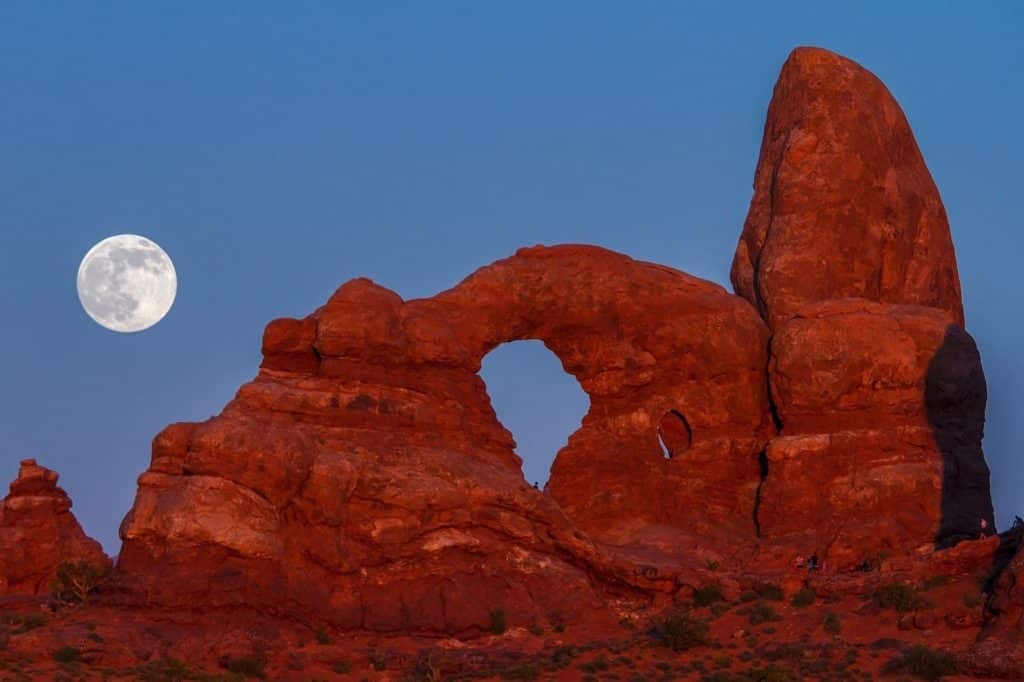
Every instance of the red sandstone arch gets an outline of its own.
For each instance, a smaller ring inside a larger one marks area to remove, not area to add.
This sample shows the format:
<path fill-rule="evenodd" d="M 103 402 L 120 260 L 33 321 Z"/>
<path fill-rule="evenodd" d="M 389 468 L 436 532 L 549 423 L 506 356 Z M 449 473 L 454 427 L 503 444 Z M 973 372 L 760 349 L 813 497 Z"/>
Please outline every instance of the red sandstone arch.
<path fill-rule="evenodd" d="M 349 372 L 354 358 L 383 367 L 401 366 L 412 385 L 435 378 L 464 420 L 461 428 L 424 422 L 424 430 L 439 428 L 466 450 L 489 452 L 519 470 L 509 437 L 494 416 L 481 381 L 476 377 L 482 358 L 500 343 L 528 339 L 542 340 L 591 398 L 590 410 L 553 463 L 548 489 L 574 522 L 590 533 L 604 534 L 618 524 L 634 526 L 638 521 L 668 525 L 750 519 L 759 475 L 757 457 L 772 432 L 765 377 L 768 330 L 749 304 L 714 284 L 656 264 L 640 262 L 597 247 L 569 245 L 520 249 L 514 256 L 478 270 L 455 287 L 430 298 L 402 302 L 397 295 L 364 279 L 346 283 L 315 316 L 316 322 L 279 322 L 280 329 L 309 326 L 321 376 L 340 376 Z M 695 436 L 685 462 L 664 460 L 657 440 L 660 417 L 683 404 Z M 291 367 L 294 352 L 273 328 L 268 333 L 266 368 Z"/>

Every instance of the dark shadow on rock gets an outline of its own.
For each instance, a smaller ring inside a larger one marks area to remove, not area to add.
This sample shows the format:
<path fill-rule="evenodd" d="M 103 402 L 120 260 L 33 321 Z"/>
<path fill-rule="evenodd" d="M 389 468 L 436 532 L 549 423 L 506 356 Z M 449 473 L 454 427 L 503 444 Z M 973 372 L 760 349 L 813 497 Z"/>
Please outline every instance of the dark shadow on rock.
<path fill-rule="evenodd" d="M 941 518 L 935 541 L 936 549 L 948 548 L 963 540 L 994 534 L 995 528 L 989 481 L 990 474 L 982 449 L 987 389 L 979 353 L 972 337 L 959 326 L 949 325 L 943 343 L 930 362 L 926 376 L 925 398 L 927 417 L 943 459 Z"/>

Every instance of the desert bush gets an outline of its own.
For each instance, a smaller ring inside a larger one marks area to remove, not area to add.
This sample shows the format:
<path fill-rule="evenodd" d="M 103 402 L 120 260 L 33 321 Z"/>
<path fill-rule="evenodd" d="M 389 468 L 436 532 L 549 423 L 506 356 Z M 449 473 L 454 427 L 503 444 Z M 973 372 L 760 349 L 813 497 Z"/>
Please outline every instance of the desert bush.
<path fill-rule="evenodd" d="M 823 626 L 826 632 L 836 635 L 841 632 L 841 622 L 838 615 L 830 612 L 826 614 L 823 620 Z"/>
<path fill-rule="evenodd" d="M 812 605 L 816 598 L 816 594 L 814 590 L 809 588 L 803 588 L 794 594 L 791 603 L 794 607 L 802 608 Z"/>
<path fill-rule="evenodd" d="M 43 626 L 47 621 L 46 617 L 40 613 L 23 614 L 12 612 L 7 612 L 0 615 L 0 626 L 6 626 L 10 628 L 10 634 L 15 635 L 24 633 L 36 628 Z"/>
<path fill-rule="evenodd" d="M 150 661 L 139 665 L 135 668 L 137 679 L 147 682 L 178 682 L 195 679 L 196 673 L 180 660 L 170 657 L 165 657 L 154 661 Z"/>
<path fill-rule="evenodd" d="M 332 671 L 336 674 L 347 674 L 351 673 L 352 669 L 351 664 L 347 661 L 337 661 L 332 667 Z"/>
<path fill-rule="evenodd" d="M 751 625 L 756 625 L 768 622 L 779 621 L 783 619 L 777 614 L 772 606 L 762 601 L 754 604 L 748 615 L 748 620 Z"/>
<path fill-rule="evenodd" d="M 75 647 L 69 646 L 64 646 L 54 651 L 52 655 L 53 660 L 59 663 L 66 664 L 78 662 L 81 658 L 81 651 Z"/>
<path fill-rule="evenodd" d="M 83 560 L 72 562 L 68 561 L 62 562 L 57 568 L 53 586 L 53 595 L 59 602 L 67 604 L 74 603 L 86 603 L 91 595 L 98 589 L 107 578 L 110 571 L 109 567 L 94 564 Z"/>
<path fill-rule="evenodd" d="M 696 606 L 701 607 L 709 606 L 714 603 L 722 601 L 723 597 L 720 586 L 716 584 L 711 584 L 701 587 L 696 590 L 693 597 L 693 601 Z"/>
<path fill-rule="evenodd" d="M 387 669 L 389 655 L 387 651 L 379 649 L 375 649 L 369 653 L 369 660 L 374 670 L 381 671 Z"/>
<path fill-rule="evenodd" d="M 322 645 L 326 645 L 330 643 L 330 639 L 326 631 L 323 627 L 319 627 L 316 631 L 315 638 L 318 644 Z"/>
<path fill-rule="evenodd" d="M 227 659 L 222 666 L 229 671 L 237 675 L 241 675 L 248 678 L 266 679 L 266 674 L 262 661 L 251 657 Z"/>
<path fill-rule="evenodd" d="M 784 593 L 780 586 L 773 583 L 761 582 L 755 584 L 752 588 L 759 598 L 772 601 L 780 601 L 784 600 Z"/>
<path fill-rule="evenodd" d="M 523 681 L 529 681 L 536 680 L 539 676 L 539 669 L 534 665 L 524 663 L 505 669 L 501 674 L 502 680 Z"/>
<path fill-rule="evenodd" d="M 912 587 L 899 583 L 891 583 L 881 587 L 876 594 L 878 605 L 883 608 L 893 609 L 901 613 L 917 610 L 924 604 L 920 596 Z"/>
<path fill-rule="evenodd" d="M 883 672 L 891 674 L 910 674 L 922 679 L 934 681 L 939 680 L 948 675 L 955 675 L 958 671 L 955 657 L 948 652 L 932 650 L 922 645 L 915 645 L 900 656 L 889 661 L 883 668 Z"/>
<path fill-rule="evenodd" d="M 688 613 L 680 612 L 653 623 L 652 633 L 656 641 L 662 646 L 670 648 L 674 651 L 682 651 L 707 643 L 708 626 L 706 622 L 692 618 Z"/>

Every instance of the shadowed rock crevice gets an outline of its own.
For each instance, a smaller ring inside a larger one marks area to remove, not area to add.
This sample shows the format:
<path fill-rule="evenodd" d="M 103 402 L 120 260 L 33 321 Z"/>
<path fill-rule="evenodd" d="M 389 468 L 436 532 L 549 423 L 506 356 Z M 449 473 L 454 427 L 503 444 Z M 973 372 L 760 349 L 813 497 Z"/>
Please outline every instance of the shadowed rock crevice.
<path fill-rule="evenodd" d="M 935 543 L 937 548 L 950 547 L 963 540 L 992 535 L 996 529 L 990 494 L 990 473 L 982 451 L 987 395 L 987 388 L 979 354 L 973 339 L 960 327 L 951 324 L 946 330 L 942 343 L 930 361 L 925 378 L 925 400 L 927 418 L 942 458 L 942 481 L 941 516 Z"/>

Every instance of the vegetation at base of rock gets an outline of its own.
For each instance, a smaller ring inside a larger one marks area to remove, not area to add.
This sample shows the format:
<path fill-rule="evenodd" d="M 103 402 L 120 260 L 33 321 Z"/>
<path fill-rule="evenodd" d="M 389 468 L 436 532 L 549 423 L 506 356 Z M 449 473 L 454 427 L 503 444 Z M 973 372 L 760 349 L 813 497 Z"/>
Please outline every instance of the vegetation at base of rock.
<path fill-rule="evenodd" d="M 710 584 L 701 587 L 696 590 L 693 597 L 693 601 L 696 606 L 701 607 L 709 606 L 724 599 L 719 584 Z"/>
<path fill-rule="evenodd" d="M 60 563 L 57 568 L 53 586 L 53 595 L 56 600 L 65 604 L 82 604 L 88 602 L 91 595 L 97 591 L 110 574 L 110 567 L 96 564 L 83 560 L 77 561 L 65 561 Z"/>
<path fill-rule="evenodd" d="M 230 672 L 250 678 L 266 679 L 266 673 L 264 669 L 264 665 L 260 660 L 250 657 L 227 659 L 223 664 L 223 667 Z"/>
<path fill-rule="evenodd" d="M 758 598 L 771 601 L 783 601 L 785 597 L 782 588 L 776 584 L 768 582 L 760 582 L 754 584 L 751 589 Z"/>
<path fill-rule="evenodd" d="M 75 647 L 69 646 L 64 646 L 54 651 L 52 655 L 53 660 L 59 663 L 65 664 L 78 662 L 81 658 L 81 651 Z"/>
<path fill-rule="evenodd" d="M 708 640 L 708 624 L 704 621 L 691 617 L 687 612 L 677 612 L 653 623 L 652 628 L 652 635 L 658 644 L 678 652 L 706 644 Z"/>
<path fill-rule="evenodd" d="M 783 618 L 777 614 L 772 606 L 762 601 L 759 601 L 749 608 L 748 614 L 748 620 L 751 625 L 756 625 L 768 622 L 780 621 Z"/>
<path fill-rule="evenodd" d="M 337 661 L 332 667 L 332 671 L 336 674 L 347 674 L 351 673 L 352 669 L 351 664 L 347 661 Z"/>
<path fill-rule="evenodd" d="M 934 650 L 922 645 L 915 645 L 900 656 L 891 660 L 884 666 L 883 671 L 888 674 L 908 674 L 913 675 L 921 679 L 935 681 L 949 675 L 955 675 L 958 671 L 956 660 L 954 656 L 947 652 Z"/>
<path fill-rule="evenodd" d="M 330 639 L 323 627 L 316 629 L 315 638 L 318 644 L 322 645 L 326 645 L 330 643 Z"/>
<path fill-rule="evenodd" d="M 922 607 L 924 603 L 919 594 L 910 586 L 900 583 L 891 583 L 880 587 L 875 596 L 879 606 L 883 608 L 892 609 L 902 613 L 914 611 Z"/>
<path fill-rule="evenodd" d="M 826 614 L 823 620 L 823 626 L 826 632 L 836 635 L 840 633 L 842 628 L 840 619 L 838 615 L 830 612 Z"/>
<path fill-rule="evenodd" d="M 809 588 L 803 588 L 794 594 L 791 600 L 791 604 L 795 607 L 801 608 L 809 606 L 815 602 L 816 594 L 814 590 Z"/>
<path fill-rule="evenodd" d="M 36 613 L 24 614 L 12 612 L 5 612 L 0 615 L 0 626 L 5 626 L 11 628 L 10 634 L 14 635 L 21 634 L 42 626 L 46 624 L 47 620 L 46 616 L 40 613 Z"/>

